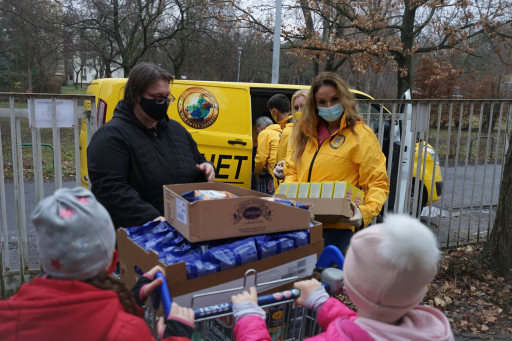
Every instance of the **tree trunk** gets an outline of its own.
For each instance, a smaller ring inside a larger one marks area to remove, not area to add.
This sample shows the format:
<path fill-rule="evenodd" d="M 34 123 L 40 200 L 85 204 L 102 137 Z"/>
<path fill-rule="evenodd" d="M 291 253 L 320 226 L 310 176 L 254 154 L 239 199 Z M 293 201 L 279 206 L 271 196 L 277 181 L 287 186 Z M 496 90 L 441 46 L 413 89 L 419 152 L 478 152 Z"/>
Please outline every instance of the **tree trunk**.
<path fill-rule="evenodd" d="M 481 261 L 489 265 L 492 269 L 497 271 L 500 275 L 505 276 L 511 272 L 512 262 L 512 209 L 512 197 L 510 194 L 512 190 L 512 135 L 511 135 L 505 163 L 503 177 L 500 189 L 499 200 L 493 228 L 482 252 Z"/>
<path fill-rule="evenodd" d="M 415 16 L 418 4 L 411 3 L 411 1 L 404 1 L 404 11 L 402 15 L 403 21 L 401 27 L 401 36 L 402 50 L 395 60 L 396 60 L 398 68 L 397 73 L 397 97 L 399 100 L 406 90 L 410 89 L 412 80 L 412 53 L 414 42 L 414 33 Z M 401 75 L 405 73 L 405 76 Z"/>

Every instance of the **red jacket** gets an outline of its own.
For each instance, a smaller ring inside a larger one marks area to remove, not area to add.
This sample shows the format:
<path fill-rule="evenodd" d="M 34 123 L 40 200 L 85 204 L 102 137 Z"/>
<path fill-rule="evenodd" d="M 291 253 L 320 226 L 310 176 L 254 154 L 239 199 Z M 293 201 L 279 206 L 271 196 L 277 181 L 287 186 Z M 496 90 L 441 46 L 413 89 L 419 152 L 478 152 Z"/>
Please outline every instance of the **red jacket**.
<path fill-rule="evenodd" d="M 76 341 L 109 340 L 154 340 L 150 330 L 143 319 L 125 312 L 115 292 L 110 290 L 102 290 L 82 281 L 60 280 L 41 278 L 35 278 L 33 282 L 24 284 L 16 294 L 8 300 L 0 301 L 0 340 L 71 340 Z M 186 338 L 170 337 L 165 340 L 190 340 Z"/>

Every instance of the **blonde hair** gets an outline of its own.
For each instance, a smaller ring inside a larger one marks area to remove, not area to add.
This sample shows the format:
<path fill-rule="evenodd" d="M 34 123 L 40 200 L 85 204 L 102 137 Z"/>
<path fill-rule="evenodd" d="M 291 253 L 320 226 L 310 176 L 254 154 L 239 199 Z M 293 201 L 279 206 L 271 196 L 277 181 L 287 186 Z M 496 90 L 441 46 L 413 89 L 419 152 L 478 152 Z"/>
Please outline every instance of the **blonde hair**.
<path fill-rule="evenodd" d="M 291 143 L 295 146 L 292 158 L 296 164 L 298 164 L 309 139 L 313 139 L 317 138 L 317 126 L 319 122 L 316 105 L 315 96 L 321 86 L 332 86 L 336 91 L 341 104 L 344 108 L 344 114 L 346 118 L 347 127 L 354 131 L 354 126 L 356 122 L 361 120 L 358 110 L 358 106 L 352 93 L 345 82 L 336 74 L 332 72 L 323 72 L 316 76 L 306 97 L 306 102 L 303 108 L 301 118 L 295 125 L 291 137 Z"/>
<path fill-rule="evenodd" d="M 297 98 L 302 96 L 305 98 L 307 98 L 309 91 L 309 89 L 299 89 L 301 90 L 297 90 L 293 95 L 291 99 L 291 105 L 292 113 L 295 114 L 296 110 L 294 109 L 294 105 L 295 101 Z"/>

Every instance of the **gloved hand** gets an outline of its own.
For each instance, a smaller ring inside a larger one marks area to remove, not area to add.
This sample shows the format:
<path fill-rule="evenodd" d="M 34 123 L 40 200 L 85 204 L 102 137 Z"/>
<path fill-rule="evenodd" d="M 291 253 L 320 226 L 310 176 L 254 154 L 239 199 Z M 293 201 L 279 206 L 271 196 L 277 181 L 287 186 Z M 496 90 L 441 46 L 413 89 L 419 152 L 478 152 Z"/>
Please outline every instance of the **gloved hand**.
<path fill-rule="evenodd" d="M 163 280 L 160 278 L 155 278 L 155 274 L 158 272 L 165 273 L 163 269 L 159 266 L 155 266 L 149 271 L 141 276 L 132 289 L 132 295 L 139 306 L 143 306 L 147 298 L 157 287 L 161 285 Z"/>
<path fill-rule="evenodd" d="M 357 229 L 363 226 L 363 219 L 362 214 L 360 210 L 356 204 L 354 202 L 350 201 L 350 206 L 352 210 L 352 217 L 344 217 L 340 218 L 341 222 L 351 226 L 353 226 Z"/>
<path fill-rule="evenodd" d="M 281 162 L 276 163 L 275 167 L 273 171 L 274 176 L 279 179 L 283 179 L 284 177 L 284 172 L 283 174 L 284 166 L 284 161 L 279 161 Z"/>
<path fill-rule="evenodd" d="M 171 309 L 168 317 L 164 321 L 164 318 L 160 318 L 157 324 L 157 331 L 161 341 L 162 340 L 171 337 L 177 337 L 181 340 L 186 338 L 191 340 L 194 330 L 194 312 L 192 309 L 179 306 L 174 301 L 171 306 Z"/>

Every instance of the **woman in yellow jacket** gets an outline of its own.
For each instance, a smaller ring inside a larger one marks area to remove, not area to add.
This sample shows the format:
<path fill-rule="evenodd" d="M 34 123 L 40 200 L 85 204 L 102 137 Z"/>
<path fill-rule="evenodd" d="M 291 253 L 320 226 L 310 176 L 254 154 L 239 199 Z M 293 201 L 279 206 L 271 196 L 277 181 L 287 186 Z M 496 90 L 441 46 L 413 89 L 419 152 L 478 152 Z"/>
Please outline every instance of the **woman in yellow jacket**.
<path fill-rule="evenodd" d="M 351 202 L 354 215 L 333 223 L 324 223 L 324 239 L 326 245 L 334 245 L 344 252 L 355 230 L 365 227 L 378 215 L 389 194 L 389 182 L 386 170 L 386 160 L 375 134 L 360 118 L 356 101 L 346 85 L 339 76 L 331 72 L 326 72 L 320 74 L 314 79 L 299 121 L 295 123 L 290 142 L 288 155 L 284 168 L 285 182 L 309 182 L 346 181 L 364 190 L 364 203 L 358 206 Z"/>

